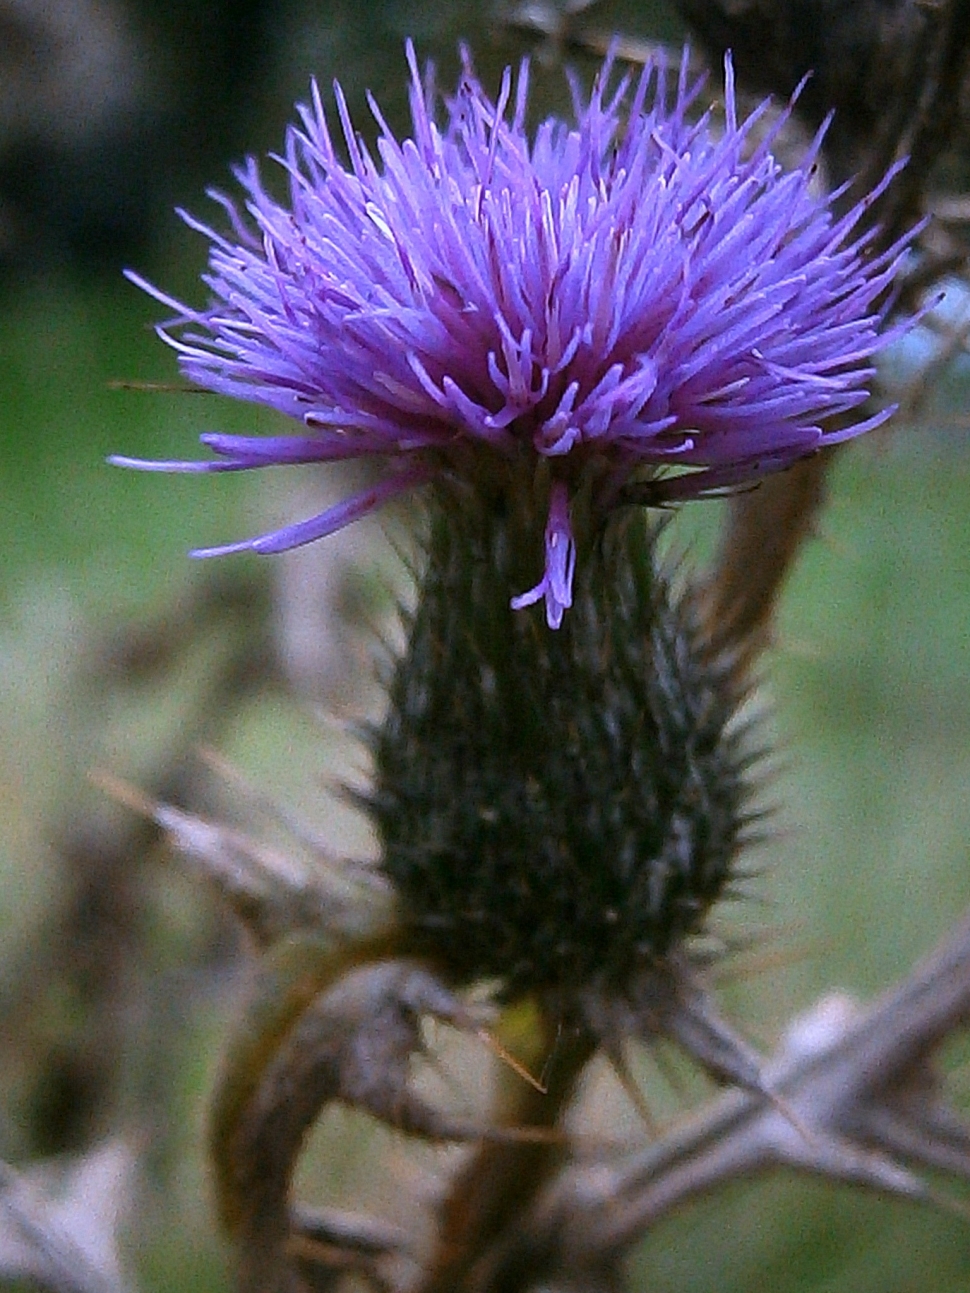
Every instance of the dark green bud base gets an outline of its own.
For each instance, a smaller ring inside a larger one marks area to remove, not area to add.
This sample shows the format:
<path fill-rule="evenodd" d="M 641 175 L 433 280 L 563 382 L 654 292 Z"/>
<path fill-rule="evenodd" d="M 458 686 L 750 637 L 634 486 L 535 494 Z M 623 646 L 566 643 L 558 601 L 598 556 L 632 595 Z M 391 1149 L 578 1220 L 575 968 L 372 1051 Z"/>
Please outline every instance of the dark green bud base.
<path fill-rule="evenodd" d="M 382 844 L 383 868 L 396 889 L 411 948 L 432 958 L 454 983 L 496 977 L 506 1000 L 531 991 L 561 993 L 596 984 L 622 986 L 641 968 L 659 964 L 673 946 L 695 932 L 729 879 L 745 819 L 747 752 L 734 720 L 740 696 L 732 671 L 703 648 L 692 598 L 674 591 L 656 556 L 657 529 L 633 508 L 614 516 L 595 538 L 580 545 L 573 604 L 558 631 L 548 629 L 541 605 L 513 613 L 508 599 L 536 581 L 536 524 L 533 508 L 502 509 L 439 495 L 432 502 L 427 556 L 404 655 L 393 674 L 387 718 L 374 734 L 375 778 L 368 804 Z"/>

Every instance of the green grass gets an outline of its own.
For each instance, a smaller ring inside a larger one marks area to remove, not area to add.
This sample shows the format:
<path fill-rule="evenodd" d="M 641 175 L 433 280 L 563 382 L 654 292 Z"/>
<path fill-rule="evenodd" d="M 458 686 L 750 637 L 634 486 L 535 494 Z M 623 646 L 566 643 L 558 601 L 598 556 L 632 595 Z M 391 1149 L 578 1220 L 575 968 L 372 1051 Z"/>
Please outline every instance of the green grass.
<path fill-rule="evenodd" d="M 247 482 L 212 481 L 213 489 L 190 477 L 165 480 L 109 468 L 104 457 L 113 451 L 139 456 L 194 456 L 196 434 L 210 425 L 266 427 L 271 420 L 209 396 L 149 393 L 113 388 L 114 382 L 177 381 L 174 359 L 155 338 L 150 324 L 159 317 L 159 307 L 120 279 L 109 287 L 55 281 L 6 301 L 0 324 L 0 484 L 4 500 L 0 528 L 6 559 L 0 585 L 8 596 L 30 578 L 63 578 L 66 587 L 80 590 L 85 602 L 140 603 L 182 574 L 184 548 L 233 531 L 251 494 Z"/>

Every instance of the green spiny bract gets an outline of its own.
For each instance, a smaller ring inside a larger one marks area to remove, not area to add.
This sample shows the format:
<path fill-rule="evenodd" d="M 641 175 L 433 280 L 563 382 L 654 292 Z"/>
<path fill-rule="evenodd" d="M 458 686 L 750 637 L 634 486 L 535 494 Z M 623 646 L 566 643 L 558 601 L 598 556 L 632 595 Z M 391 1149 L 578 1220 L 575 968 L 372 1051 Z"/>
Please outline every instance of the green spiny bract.
<path fill-rule="evenodd" d="M 508 598 L 528 583 L 533 530 L 522 515 L 467 499 L 442 507 L 440 495 L 432 505 L 429 548 L 406 650 L 392 679 L 388 716 L 374 736 L 375 782 L 368 803 L 381 840 L 383 869 L 395 886 L 413 949 L 432 957 L 455 982 L 497 977 L 504 996 L 575 989 L 599 981 L 621 986 L 638 968 L 658 964 L 672 947 L 695 931 L 729 879 L 745 818 L 747 752 L 733 720 L 741 696 L 731 670 L 702 646 L 694 601 L 674 592 L 655 555 L 657 531 L 638 513 L 615 516 L 578 562 L 574 605 L 554 632 L 539 613 L 512 612 Z"/>

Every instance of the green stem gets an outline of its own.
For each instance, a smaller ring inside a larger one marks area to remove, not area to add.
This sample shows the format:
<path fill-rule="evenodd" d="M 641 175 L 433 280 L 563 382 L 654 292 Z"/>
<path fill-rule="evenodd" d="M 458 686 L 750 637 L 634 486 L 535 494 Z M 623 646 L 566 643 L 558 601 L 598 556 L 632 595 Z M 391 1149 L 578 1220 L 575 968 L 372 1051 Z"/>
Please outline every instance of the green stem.
<path fill-rule="evenodd" d="M 548 1143 L 503 1144 L 491 1142 L 481 1144 L 455 1180 L 441 1210 L 437 1248 L 419 1293 L 516 1293 L 526 1272 L 503 1267 L 498 1275 L 504 1238 L 566 1156 L 566 1144 Z M 565 1040 L 559 1034 L 559 1023 L 544 1014 L 535 1059 L 554 1053 L 546 1090 L 537 1090 L 509 1069 L 500 1074 L 495 1106 L 494 1124 L 509 1127 L 556 1128 L 572 1098 L 578 1081 L 595 1049 L 595 1039 L 585 1030 L 572 1031 Z"/>

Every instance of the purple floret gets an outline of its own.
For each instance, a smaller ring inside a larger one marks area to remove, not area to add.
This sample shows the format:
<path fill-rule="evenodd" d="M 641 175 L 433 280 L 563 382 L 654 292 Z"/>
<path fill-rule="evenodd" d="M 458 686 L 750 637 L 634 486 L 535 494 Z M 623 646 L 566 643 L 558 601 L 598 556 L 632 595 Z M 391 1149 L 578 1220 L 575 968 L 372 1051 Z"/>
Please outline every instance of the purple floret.
<path fill-rule="evenodd" d="M 531 140 L 526 132 L 527 68 L 505 74 L 496 104 L 478 84 L 468 60 L 444 130 L 433 121 L 434 92 L 421 78 L 410 44 L 412 137 L 399 143 L 371 103 L 381 133 L 372 155 L 355 134 L 339 84 L 334 93 L 349 169 L 337 155 L 317 88 L 285 140 L 290 203 L 282 206 L 264 190 L 254 160 L 238 170 L 246 211 L 218 194 L 233 231 L 227 237 L 182 213 L 210 242 L 207 308 L 191 310 L 132 274 L 132 280 L 178 313 L 159 332 L 178 353 L 183 374 L 201 387 L 268 405 L 302 422 L 303 434 L 279 437 L 203 436 L 214 461 L 151 463 L 115 457 L 117 463 L 156 470 L 211 471 L 367 457 L 382 463 L 381 483 L 300 524 L 199 554 L 279 551 L 321 538 L 400 494 L 454 470 L 487 478 L 499 461 L 530 479 L 544 460 L 548 512 L 543 579 L 512 605 L 544 600 L 549 625 L 557 628 L 570 603 L 575 552 L 569 502 L 587 484 L 594 507 L 604 514 L 633 483 L 659 503 L 746 482 L 882 423 L 891 410 L 853 422 L 844 416 L 867 400 L 889 289 L 909 238 L 878 256 L 867 251 L 872 234 L 856 234 L 862 215 L 893 174 L 841 219 L 811 189 L 820 135 L 795 171 L 785 172 L 770 153 L 777 126 L 756 143 L 751 130 L 765 109 L 738 123 L 730 61 L 726 65 L 724 130 L 686 116 L 702 85 L 687 83 L 685 58 L 673 88 L 662 64 L 648 65 L 633 87 L 627 77 L 611 92 L 609 58 L 572 126 L 548 119 Z"/>

